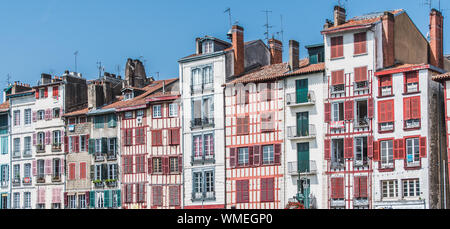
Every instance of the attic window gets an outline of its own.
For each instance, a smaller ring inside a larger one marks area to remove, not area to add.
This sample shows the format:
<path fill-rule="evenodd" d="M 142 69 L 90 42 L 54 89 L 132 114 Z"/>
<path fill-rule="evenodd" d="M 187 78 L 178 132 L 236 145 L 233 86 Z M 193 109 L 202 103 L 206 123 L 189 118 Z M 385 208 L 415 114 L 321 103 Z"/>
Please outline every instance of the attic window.
<path fill-rule="evenodd" d="M 134 97 L 132 92 L 128 92 L 124 94 L 124 100 L 128 100 L 133 98 Z"/>
<path fill-rule="evenodd" d="M 213 41 L 209 40 L 207 40 L 202 43 L 202 47 L 203 53 L 212 53 L 213 51 Z"/>

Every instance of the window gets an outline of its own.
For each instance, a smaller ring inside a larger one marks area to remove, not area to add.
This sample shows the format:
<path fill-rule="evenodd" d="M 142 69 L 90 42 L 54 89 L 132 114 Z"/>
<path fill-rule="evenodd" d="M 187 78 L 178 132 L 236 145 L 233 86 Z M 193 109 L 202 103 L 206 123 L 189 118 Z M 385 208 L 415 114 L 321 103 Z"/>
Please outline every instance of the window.
<path fill-rule="evenodd" d="M 404 180 L 402 181 L 403 185 L 403 196 L 404 198 L 413 197 L 420 197 L 420 186 L 419 179 L 407 179 L 409 180 Z"/>
<path fill-rule="evenodd" d="M 70 163 L 69 166 L 69 180 L 75 180 L 76 166 L 76 164 L 74 163 Z"/>
<path fill-rule="evenodd" d="M 412 72 L 409 72 L 405 73 L 405 78 L 404 76 L 405 82 L 405 86 L 404 84 L 405 92 L 406 93 L 411 93 L 418 92 L 419 90 L 419 79 L 418 72 L 416 71 Z"/>
<path fill-rule="evenodd" d="M 203 53 L 210 53 L 214 52 L 213 47 L 213 41 L 209 40 L 205 40 L 207 41 L 202 42 L 202 49 Z"/>
<path fill-rule="evenodd" d="M 24 163 L 24 177 L 29 178 L 31 177 L 31 165 L 30 163 L 26 163 L 25 165 Z"/>
<path fill-rule="evenodd" d="M 367 100 L 363 100 L 361 101 L 356 101 L 356 126 L 361 127 L 366 126 L 369 124 L 368 111 L 368 102 Z"/>
<path fill-rule="evenodd" d="M 95 139 L 95 155 L 101 155 L 102 151 L 102 139 Z"/>
<path fill-rule="evenodd" d="M 125 101 L 128 100 L 132 99 L 134 96 L 135 95 L 131 92 L 127 92 L 129 93 L 124 93 L 124 99 Z"/>
<path fill-rule="evenodd" d="M 143 117 L 144 115 L 144 110 L 140 109 L 142 110 L 137 110 L 136 113 L 136 117 Z"/>
<path fill-rule="evenodd" d="M 261 131 L 263 132 L 267 132 L 274 131 L 275 129 L 275 116 L 274 112 L 270 112 L 266 113 L 262 113 L 261 116 Z M 246 131 L 245 135 L 249 133 L 249 126 L 248 128 L 249 123 L 247 122 L 243 122 L 248 126 L 244 126 L 244 131 Z M 244 121 L 248 121 L 249 120 L 249 116 L 246 116 L 247 119 Z"/>
<path fill-rule="evenodd" d="M 193 136 L 193 152 L 194 160 L 201 160 L 203 157 L 203 136 L 201 135 L 196 135 L 198 136 Z"/>
<path fill-rule="evenodd" d="M 275 87 L 271 84 L 273 83 L 260 83 L 259 86 L 260 101 L 262 102 L 271 101 L 272 99 L 272 88 L 274 88 Z"/>
<path fill-rule="evenodd" d="M 359 199 L 367 199 L 368 197 L 368 182 L 367 184 L 368 177 L 366 176 L 355 176 L 354 179 L 354 198 Z"/>
<path fill-rule="evenodd" d="M 201 99 L 198 99 L 192 100 L 192 120 L 191 127 L 197 127 L 209 125 L 213 125 L 214 123 L 214 113 L 213 98 L 209 96 L 210 97 L 205 97 Z"/>
<path fill-rule="evenodd" d="M 14 138 L 13 152 L 13 156 L 16 157 L 20 157 L 20 138 Z"/>
<path fill-rule="evenodd" d="M 78 208 L 81 209 L 85 209 L 86 207 L 86 195 L 78 195 Z"/>
<path fill-rule="evenodd" d="M 249 164 L 249 148 L 245 147 L 246 148 L 239 148 L 238 151 L 238 165 L 241 166 L 245 166 Z"/>
<path fill-rule="evenodd" d="M 110 159 L 114 159 L 116 158 L 117 140 L 116 138 L 108 138 L 108 158 Z"/>
<path fill-rule="evenodd" d="M 19 126 L 20 124 L 20 112 L 21 111 L 17 110 L 15 111 L 14 112 L 14 126 Z"/>
<path fill-rule="evenodd" d="M 196 161 L 200 161 L 204 160 L 213 159 L 214 157 L 214 139 L 213 134 L 205 134 L 201 135 L 194 135 L 193 138 L 193 151 L 192 149 L 193 155 L 193 160 Z"/>
<path fill-rule="evenodd" d="M 45 111 L 44 110 L 40 110 L 38 111 L 37 112 L 37 120 L 44 120 L 45 118 Z"/>
<path fill-rule="evenodd" d="M 332 83 L 331 81 L 332 89 L 332 93 L 340 93 L 344 92 L 345 86 L 344 88 L 345 83 L 344 70 L 339 70 L 341 71 L 334 71 L 331 73 L 331 77 Z"/>
<path fill-rule="evenodd" d="M 59 95 L 59 86 L 54 86 L 52 90 L 52 92 L 53 98 L 57 99 Z"/>
<path fill-rule="evenodd" d="M 408 138 L 410 139 L 406 139 L 406 149 L 407 165 L 410 166 L 416 166 L 420 164 L 420 151 L 419 138 Z"/>
<path fill-rule="evenodd" d="M 53 111 L 53 118 L 59 118 L 60 116 L 60 108 L 54 108 Z"/>
<path fill-rule="evenodd" d="M 354 69 L 354 73 L 355 89 L 363 89 L 368 88 L 367 70 L 367 66 L 363 66 L 365 67 L 359 67 Z"/>
<path fill-rule="evenodd" d="M 151 135 L 152 133 L 152 146 L 162 146 L 163 144 L 162 130 L 152 130 Z"/>
<path fill-rule="evenodd" d="M 0 142 L 1 146 L 0 148 L 1 154 L 8 154 L 8 147 L 9 149 L 8 145 L 9 139 L 8 141 L 8 136 L 4 136 L 0 138 Z"/>
<path fill-rule="evenodd" d="M 204 137 L 204 145 L 205 157 L 206 159 L 210 159 L 214 157 L 214 139 L 213 134 L 205 134 Z"/>
<path fill-rule="evenodd" d="M 411 129 L 420 128 L 421 124 L 421 113 L 420 96 L 416 96 L 418 97 L 414 97 L 404 98 L 404 128 L 407 129 Z"/>
<path fill-rule="evenodd" d="M 146 144 L 145 143 L 145 128 L 141 127 L 143 128 L 136 128 L 135 144 L 138 145 Z"/>
<path fill-rule="evenodd" d="M 238 105 L 242 105 L 249 104 L 249 96 L 250 98 L 249 92 L 249 88 L 243 85 L 239 85 L 235 87 L 236 91 L 236 104 Z"/>
<path fill-rule="evenodd" d="M 160 118 L 162 117 L 161 106 L 162 105 L 154 105 L 153 108 L 153 118 Z"/>
<path fill-rule="evenodd" d="M 60 180 L 61 168 L 61 160 L 57 158 L 53 159 L 53 164 L 52 168 L 53 178 L 59 178 Z"/>
<path fill-rule="evenodd" d="M 169 117 L 177 117 L 178 115 L 178 104 L 174 103 L 170 104 L 169 105 Z"/>
<path fill-rule="evenodd" d="M 24 114 L 24 124 L 27 125 L 31 124 L 31 109 L 25 109 Z"/>
<path fill-rule="evenodd" d="M 58 131 L 53 131 L 53 138 L 52 136 L 53 142 L 53 147 L 56 148 L 60 149 L 61 147 L 61 131 L 57 130 Z"/>
<path fill-rule="evenodd" d="M 13 194 L 13 208 L 15 209 L 19 209 L 20 207 L 20 193 L 16 192 L 14 193 Z"/>
<path fill-rule="evenodd" d="M 163 173 L 162 162 L 162 158 L 153 158 L 152 161 L 153 165 L 152 163 L 153 173 Z"/>
<path fill-rule="evenodd" d="M 236 117 L 236 134 L 239 135 L 248 135 L 249 133 L 249 120 L 250 120 L 248 115 L 244 115 L 246 116 L 240 116 Z M 262 126 L 261 128 L 266 125 L 267 125 L 267 119 L 265 116 L 261 115 Z M 269 125 L 270 123 L 270 118 L 268 118 L 269 120 Z M 266 124 L 264 125 L 262 124 Z M 266 119 L 263 119 L 264 118 Z"/>
<path fill-rule="evenodd" d="M 111 114 L 107 116 L 108 118 L 108 128 L 115 128 L 117 125 L 117 116 L 115 114 Z M 81 120 L 80 121 L 81 123 Z"/>
<path fill-rule="evenodd" d="M 203 197 L 203 173 L 201 172 L 194 172 L 193 175 L 193 199 L 202 199 Z"/>
<path fill-rule="evenodd" d="M 24 208 L 26 209 L 30 209 L 31 207 L 31 192 L 24 192 Z"/>
<path fill-rule="evenodd" d="M 354 34 L 354 53 L 355 55 L 367 53 L 367 49 L 366 40 L 367 39 L 366 32 L 361 32 L 363 33 L 358 33 Z"/>
<path fill-rule="evenodd" d="M 340 37 L 332 37 L 331 40 L 331 57 L 332 59 L 335 58 L 343 57 L 343 36 L 338 36 Z"/>
<path fill-rule="evenodd" d="M 104 124 L 105 118 L 104 116 L 95 116 L 94 119 L 94 128 L 99 129 L 104 128 Z"/>
<path fill-rule="evenodd" d="M 88 140 L 86 135 L 82 135 L 84 136 L 80 136 L 80 151 L 82 152 L 86 152 L 88 150 L 86 146 L 87 144 L 87 142 Z"/>
<path fill-rule="evenodd" d="M 127 146 L 131 146 L 133 141 L 132 142 L 133 136 L 133 129 L 126 129 L 123 131 L 124 135 L 124 145 Z M 153 139 L 153 136 L 152 137 Z"/>
<path fill-rule="evenodd" d="M 124 172 L 126 174 L 132 174 L 133 172 L 133 156 L 125 156 L 123 157 Z"/>
<path fill-rule="evenodd" d="M 153 186 L 152 189 L 152 200 L 153 198 L 152 205 L 155 206 L 161 206 L 163 205 L 163 201 L 162 194 L 163 196 L 162 190 L 163 192 L 163 187 L 161 186 Z"/>
<path fill-rule="evenodd" d="M 145 155 L 140 155 L 142 156 L 136 156 L 136 173 L 145 173 Z"/>
<path fill-rule="evenodd" d="M 76 195 L 72 195 L 68 196 L 68 203 L 69 201 L 68 205 L 69 203 L 69 209 L 75 209 L 76 207 Z"/>
<path fill-rule="evenodd" d="M 355 138 L 355 160 L 354 162 L 355 166 L 360 166 L 367 165 L 367 137 L 357 137 L 359 138 Z"/>
<path fill-rule="evenodd" d="M 248 203 L 249 201 L 249 180 L 237 180 L 236 183 L 236 203 Z"/>
<path fill-rule="evenodd" d="M 333 103 L 332 106 L 332 120 L 333 122 L 344 121 L 344 103 L 342 102 L 338 102 L 340 103 Z"/>
<path fill-rule="evenodd" d="M 44 178 L 45 173 L 44 172 L 44 160 L 37 160 L 37 173 L 38 179 L 40 178 Z"/>
<path fill-rule="evenodd" d="M 32 137 L 28 136 L 24 138 L 24 156 L 31 156 L 32 152 L 31 151 L 31 138 Z"/>
<path fill-rule="evenodd" d="M 80 162 L 80 168 L 79 175 L 81 180 L 86 179 L 87 177 L 87 164 L 86 162 L 82 162 L 81 164 Z"/>
<path fill-rule="evenodd" d="M 392 80 L 392 76 L 390 75 L 386 76 L 381 76 L 379 79 L 379 96 L 383 97 L 384 96 L 388 96 L 393 95 Z"/>
<path fill-rule="evenodd" d="M 179 171 L 179 163 L 178 159 L 180 158 L 176 157 L 170 157 L 169 160 L 169 165 L 170 173 L 177 173 L 182 171 Z"/>
<path fill-rule="evenodd" d="M 102 208 L 106 207 L 104 205 L 104 192 L 95 192 L 95 201 L 96 199 L 95 206 L 97 208 Z"/>
<path fill-rule="evenodd" d="M 344 183 L 344 179 L 343 177 L 340 177 L 336 178 L 331 178 L 331 199 L 338 200 L 340 200 L 345 198 L 345 192 L 344 187 L 345 189 Z"/>
<path fill-rule="evenodd" d="M 212 68 L 211 66 L 207 66 L 202 69 L 203 71 L 203 76 L 204 88 L 210 88 L 212 87 L 213 79 Z"/>
<path fill-rule="evenodd" d="M 180 206 L 180 190 L 179 186 L 169 186 L 169 199 L 170 197 L 169 205 L 172 206 Z"/>
<path fill-rule="evenodd" d="M 274 200 L 274 178 L 262 178 L 260 181 L 261 192 L 260 194 L 261 202 L 273 202 Z"/>
<path fill-rule="evenodd" d="M 214 171 L 203 171 L 201 172 L 194 172 L 193 175 L 193 199 L 195 200 L 210 199 L 214 199 L 215 197 L 215 192 L 214 175 Z"/>
<path fill-rule="evenodd" d="M 38 132 L 37 137 L 37 150 L 40 151 L 44 151 L 44 147 L 45 133 L 43 132 Z"/>
<path fill-rule="evenodd" d="M 393 131 L 394 129 L 394 100 L 387 100 L 383 101 L 379 101 L 378 104 L 378 113 L 379 131 L 382 132 L 389 131 Z"/>
<path fill-rule="evenodd" d="M 385 141 L 381 141 L 380 144 L 381 164 L 381 168 L 393 168 L 394 164 L 393 153 L 393 142 L 392 140 L 389 140 Z"/>
<path fill-rule="evenodd" d="M 344 139 L 333 139 L 332 142 L 332 162 L 331 167 L 335 169 L 344 167 Z"/>
<path fill-rule="evenodd" d="M 269 164 L 273 164 L 274 162 L 274 149 L 273 145 L 262 146 L 263 154 L 263 164 L 265 165 Z"/>
<path fill-rule="evenodd" d="M 127 111 L 129 112 L 125 112 L 124 115 L 124 119 L 132 119 L 133 117 L 133 112 L 131 111 Z"/>
<path fill-rule="evenodd" d="M 137 194 L 137 203 L 143 203 L 145 200 L 145 183 L 138 183 L 140 184 L 136 184 Z"/>
<path fill-rule="evenodd" d="M 46 98 L 47 90 L 46 88 L 40 88 L 39 90 L 39 94 L 38 94 L 40 99 Z"/>
<path fill-rule="evenodd" d="M 205 195 L 206 199 L 212 199 L 216 196 L 214 194 L 215 190 L 214 177 L 214 172 L 212 171 L 205 171 Z"/>

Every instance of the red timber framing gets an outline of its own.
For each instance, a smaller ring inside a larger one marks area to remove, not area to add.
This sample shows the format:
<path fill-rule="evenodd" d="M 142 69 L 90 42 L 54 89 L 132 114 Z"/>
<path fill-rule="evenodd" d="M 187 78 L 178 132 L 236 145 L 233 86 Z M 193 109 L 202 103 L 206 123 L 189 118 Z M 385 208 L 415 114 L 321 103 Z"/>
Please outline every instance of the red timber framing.
<path fill-rule="evenodd" d="M 249 96 L 249 98 L 244 100 L 249 102 L 237 104 L 239 95 L 234 85 L 227 86 L 231 93 L 226 93 L 225 103 L 226 117 L 225 125 L 226 141 L 226 208 L 249 209 L 277 209 L 284 208 L 282 201 L 282 186 L 283 172 L 281 164 L 284 158 L 283 153 L 282 119 L 283 107 L 280 107 L 282 96 L 282 91 L 279 87 L 279 81 L 270 81 L 271 85 L 270 90 L 271 96 L 267 96 L 264 92 L 258 93 L 261 83 L 256 84 L 251 83 L 244 86 L 250 91 L 244 95 Z M 248 160 L 242 160 L 245 156 L 240 158 L 240 150 L 243 150 L 241 155 L 248 155 Z M 245 117 L 245 122 L 237 122 L 240 117 Z M 267 157 L 267 152 L 274 155 Z M 273 124 L 268 123 L 270 120 Z"/>
<path fill-rule="evenodd" d="M 373 171 L 372 164 L 373 151 L 374 111 L 374 98 L 378 92 L 373 90 L 376 86 L 373 79 L 373 71 L 365 66 L 356 66 L 355 73 L 344 72 L 344 90 L 339 93 L 333 92 L 333 86 L 331 72 L 328 78 L 328 101 L 325 102 L 325 122 L 328 123 L 324 143 L 324 155 L 327 166 L 328 208 L 339 207 L 344 207 L 344 205 L 338 207 L 336 200 L 345 205 L 345 208 L 354 208 L 356 205 L 354 200 L 363 198 L 367 203 L 366 207 L 372 208 L 372 175 Z M 367 157 L 366 162 L 361 165 L 355 164 L 355 150 L 356 138 L 366 138 L 367 150 Z M 343 139 L 343 166 L 339 167 L 333 166 L 333 140 Z M 358 124 L 357 119 L 357 101 L 367 101 L 367 112 L 368 122 L 363 125 Z M 342 103 L 343 115 L 343 120 L 336 126 L 332 116 L 334 103 Z M 353 186 L 361 184 L 361 178 L 367 186 L 363 189 Z M 360 83 L 366 81 L 366 87 L 357 86 L 356 82 Z M 355 193 L 355 190 L 364 190 L 362 197 L 360 191 Z M 339 186 L 342 182 L 343 187 Z"/>
<path fill-rule="evenodd" d="M 148 136 L 148 131 L 149 129 L 147 120 L 148 116 L 147 109 L 142 109 L 121 110 L 117 110 L 120 123 L 120 136 L 121 142 L 120 146 L 121 150 L 121 165 L 123 169 L 121 173 L 121 185 L 122 195 L 121 199 L 123 208 L 130 209 L 138 208 L 140 209 L 148 207 L 147 196 L 148 190 L 147 186 L 148 182 L 147 180 L 146 165 L 148 149 L 145 143 L 149 141 L 146 137 L 143 144 L 138 143 L 141 141 L 142 128 L 144 128 L 143 136 Z M 132 112 L 133 114 L 132 118 L 124 119 L 125 112 Z M 137 117 L 139 113 L 144 116 Z M 132 144 L 125 144 L 126 140 L 128 143 Z"/>
<path fill-rule="evenodd" d="M 148 189 L 149 197 L 148 208 L 157 209 L 178 209 L 182 208 L 182 176 L 183 166 L 181 147 L 180 148 L 181 130 L 180 107 L 177 100 L 180 96 L 165 96 L 161 97 L 152 97 L 147 99 L 148 106 L 147 111 L 148 118 L 147 123 L 148 127 L 147 144 L 148 151 L 146 164 L 147 164 L 146 174 L 148 182 Z M 161 117 L 153 118 L 153 108 L 160 105 Z"/>
<path fill-rule="evenodd" d="M 450 119 L 449 115 L 447 111 L 448 107 L 448 103 L 450 102 L 449 93 L 448 95 L 447 90 L 450 88 L 447 88 L 447 81 L 443 81 L 442 83 L 444 86 L 444 98 L 445 118 L 446 128 L 447 134 L 446 134 L 447 156 L 447 163 L 448 163 L 447 167 L 449 178 L 450 176 L 450 147 L 449 143 L 450 133 L 450 128 L 449 123 Z"/>

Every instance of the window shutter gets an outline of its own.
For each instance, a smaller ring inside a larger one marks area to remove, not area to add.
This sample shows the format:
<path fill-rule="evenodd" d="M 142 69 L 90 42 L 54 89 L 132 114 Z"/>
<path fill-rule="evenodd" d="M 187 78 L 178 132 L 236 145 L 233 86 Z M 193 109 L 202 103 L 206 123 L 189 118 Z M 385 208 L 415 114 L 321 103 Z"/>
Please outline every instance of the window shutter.
<path fill-rule="evenodd" d="M 260 155 L 261 154 L 260 150 L 260 146 L 253 146 L 253 165 L 255 166 L 259 166 L 261 164 L 261 160 Z"/>
<path fill-rule="evenodd" d="M 87 140 L 89 141 L 89 154 L 94 154 L 95 150 L 95 139 L 91 139 Z"/>
<path fill-rule="evenodd" d="M 169 174 L 169 166 L 170 168 L 169 163 L 169 159 L 170 158 L 167 157 L 163 158 L 163 162 L 164 174 Z"/>
<path fill-rule="evenodd" d="M 107 138 L 102 138 L 101 141 L 101 153 L 103 154 L 107 154 L 108 145 L 107 144 Z"/>
<path fill-rule="evenodd" d="M 369 119 L 373 119 L 374 111 L 374 102 L 373 98 L 369 98 L 368 101 L 368 117 Z"/>
<path fill-rule="evenodd" d="M 427 151 L 426 153 L 427 148 L 426 141 L 426 137 L 420 137 L 419 142 L 420 140 L 419 146 L 420 144 L 420 157 L 423 158 L 427 157 Z"/>
<path fill-rule="evenodd" d="M 373 144 L 373 161 L 378 161 L 380 160 L 379 147 L 379 143 L 378 141 L 374 141 Z"/>
<path fill-rule="evenodd" d="M 50 175 L 51 173 L 51 161 L 50 159 L 46 159 L 45 162 L 45 167 L 44 165 L 45 170 L 44 168 L 45 171 L 44 171 L 46 175 Z"/>
<path fill-rule="evenodd" d="M 121 190 L 120 189 L 116 191 L 117 198 L 117 202 L 119 208 L 120 207 L 122 206 L 121 195 Z"/>
<path fill-rule="evenodd" d="M 337 198 L 342 199 L 346 198 L 345 197 L 345 192 L 344 187 L 345 189 L 344 182 L 344 178 L 337 178 L 338 183 L 337 187 L 338 185 L 338 194 Z"/>
<path fill-rule="evenodd" d="M 354 177 L 354 197 L 357 198 L 361 197 L 360 194 L 360 177 Z"/>
<path fill-rule="evenodd" d="M 37 144 L 37 137 L 36 133 L 33 133 L 32 137 L 33 139 L 33 145 L 36 146 Z"/>
<path fill-rule="evenodd" d="M 92 165 L 90 167 L 90 180 L 95 180 L 95 167 L 96 166 Z"/>
<path fill-rule="evenodd" d="M 387 122 L 394 122 L 394 100 L 388 100 L 390 101 L 385 101 L 387 102 L 386 109 L 386 116 Z"/>
<path fill-rule="evenodd" d="M 95 191 L 91 191 L 89 197 L 90 201 L 89 199 L 90 206 L 91 208 L 95 208 Z"/>
<path fill-rule="evenodd" d="M 110 190 L 104 190 L 104 199 L 105 203 L 104 205 L 106 208 L 110 207 L 110 196 L 109 194 Z"/>
<path fill-rule="evenodd" d="M 373 136 L 369 136 L 368 139 L 368 157 L 371 158 L 373 157 Z"/>
<path fill-rule="evenodd" d="M 351 138 L 346 138 L 345 141 L 345 156 L 343 156 L 347 159 L 349 159 L 353 158 L 353 138 L 349 137 Z"/>
<path fill-rule="evenodd" d="M 325 122 L 327 123 L 331 121 L 331 103 L 325 103 Z"/>
<path fill-rule="evenodd" d="M 74 139 L 75 137 L 75 152 L 80 152 L 79 140 L 79 136 L 75 136 Z"/>
<path fill-rule="evenodd" d="M 398 139 L 398 159 L 405 159 L 406 154 L 405 156 L 405 154 L 404 139 Z"/>
<path fill-rule="evenodd" d="M 51 138 L 50 134 L 51 135 L 50 131 L 46 131 L 48 132 L 45 132 L 45 145 L 49 145 L 50 143 L 50 136 Z"/>
<path fill-rule="evenodd" d="M 148 174 L 152 174 L 152 158 L 148 158 Z"/>
<path fill-rule="evenodd" d="M 236 117 L 236 133 L 237 135 L 241 135 L 242 133 L 242 118 L 238 117 Z"/>
<path fill-rule="evenodd" d="M 68 204 L 68 197 L 67 192 L 64 192 L 63 197 L 64 195 L 64 207 L 67 208 Z"/>
<path fill-rule="evenodd" d="M 37 176 L 37 162 L 38 161 L 34 160 L 32 162 L 32 172 L 33 176 Z"/>
<path fill-rule="evenodd" d="M 334 71 L 330 74 L 332 74 L 332 86 L 340 85 L 345 84 L 344 70 L 339 70 L 341 71 Z"/>
<path fill-rule="evenodd" d="M 52 91 L 53 97 L 58 97 L 59 92 L 58 94 L 59 87 L 57 86 L 56 86 L 52 88 L 54 89 Z"/>
<path fill-rule="evenodd" d="M 411 119 L 411 99 L 409 98 L 404 98 L 404 121 Z"/>
<path fill-rule="evenodd" d="M 353 105 L 354 107 L 354 102 L 352 101 L 346 101 L 345 104 L 345 119 L 348 120 L 353 120 L 354 112 L 354 110 Z"/>
<path fill-rule="evenodd" d="M 107 174 L 108 169 L 107 164 L 102 164 L 101 167 L 101 180 L 105 180 L 108 179 Z"/>
<path fill-rule="evenodd" d="M 421 118 L 420 105 L 420 96 L 416 97 L 411 98 L 410 102 L 411 104 L 411 118 L 414 119 L 419 119 Z"/>
<path fill-rule="evenodd" d="M 254 159 L 253 152 L 253 146 L 249 146 L 251 147 L 248 147 L 249 155 L 249 166 L 253 166 L 253 157 Z"/>
<path fill-rule="evenodd" d="M 324 149 L 325 160 L 331 160 L 331 140 L 329 139 L 325 139 L 324 144 L 325 145 L 324 147 L 325 151 Z"/>
<path fill-rule="evenodd" d="M 356 82 L 360 82 L 367 81 L 367 66 L 362 67 L 356 68 L 354 70 L 354 77 L 355 77 L 354 81 Z"/>
<path fill-rule="evenodd" d="M 65 153 L 68 153 L 69 151 L 69 145 L 68 136 L 65 136 L 64 139 L 65 139 L 64 143 L 65 141 L 64 148 Z"/>
<path fill-rule="evenodd" d="M 32 121 L 35 122 L 37 121 L 37 113 L 38 112 L 34 111 L 32 113 Z"/>
<path fill-rule="evenodd" d="M 400 140 L 394 140 L 393 143 L 394 146 L 392 147 L 394 147 L 393 152 L 393 156 L 394 160 L 399 159 L 399 150 L 398 141 Z"/>
<path fill-rule="evenodd" d="M 274 147 L 274 164 L 277 165 L 281 165 L 281 144 L 275 144 Z"/>
<path fill-rule="evenodd" d="M 87 208 L 89 208 L 90 204 L 90 191 L 86 191 L 85 194 L 86 209 Z"/>
<path fill-rule="evenodd" d="M 89 148 L 89 143 L 90 135 L 88 135 L 90 134 L 86 135 L 85 140 L 85 150 L 88 151 L 90 150 L 88 150 Z"/>
<path fill-rule="evenodd" d="M 38 99 L 39 99 L 39 89 L 36 89 L 35 92 L 35 98 Z"/>
<path fill-rule="evenodd" d="M 181 173 L 183 172 L 183 156 L 179 156 L 178 159 L 178 172 Z"/>
<path fill-rule="evenodd" d="M 44 91 L 44 97 L 47 98 L 48 96 L 48 88 L 46 87 Z"/>
<path fill-rule="evenodd" d="M 367 198 L 368 196 L 368 190 L 367 183 L 368 177 L 364 176 L 366 177 L 359 177 L 360 194 L 360 197 L 363 198 Z"/>
<path fill-rule="evenodd" d="M 236 166 L 236 153 L 237 149 L 235 148 L 230 148 L 230 166 L 231 168 L 235 168 Z"/>

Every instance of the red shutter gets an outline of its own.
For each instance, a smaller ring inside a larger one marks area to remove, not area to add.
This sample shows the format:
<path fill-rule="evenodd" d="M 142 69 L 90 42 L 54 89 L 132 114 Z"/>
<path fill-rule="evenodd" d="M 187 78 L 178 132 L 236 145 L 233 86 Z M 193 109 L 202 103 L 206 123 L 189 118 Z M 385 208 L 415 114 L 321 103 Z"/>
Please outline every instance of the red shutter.
<path fill-rule="evenodd" d="M 426 137 L 420 137 L 420 144 L 419 142 L 420 148 L 420 157 L 423 158 L 427 157 L 427 151 L 426 153 L 427 148 L 426 141 Z"/>
<path fill-rule="evenodd" d="M 35 95 L 36 97 L 34 98 L 39 99 L 39 89 L 35 89 Z"/>
<path fill-rule="evenodd" d="M 275 165 L 281 165 L 281 144 L 275 144 L 274 147 L 274 161 Z"/>
<path fill-rule="evenodd" d="M 368 101 L 368 117 L 369 119 L 373 119 L 374 111 L 374 102 L 373 98 L 369 98 Z"/>
<path fill-rule="evenodd" d="M 169 163 L 169 159 L 170 158 L 166 157 L 165 156 L 163 166 L 165 166 L 164 169 L 165 171 L 164 172 L 165 174 L 169 174 L 170 170 L 169 171 L 170 167 Z"/>
<path fill-rule="evenodd" d="M 333 86 L 338 85 L 340 85 L 345 84 L 344 75 L 344 70 L 339 70 L 341 71 L 333 71 L 332 74 L 332 84 Z"/>
<path fill-rule="evenodd" d="M 239 117 L 237 117 L 236 120 L 236 133 L 237 135 L 241 135 L 243 131 L 242 130 L 243 119 Z"/>
<path fill-rule="evenodd" d="M 421 118 L 420 105 L 420 96 L 416 97 L 411 98 L 410 102 L 411 104 L 411 118 L 414 119 L 419 119 Z"/>
<path fill-rule="evenodd" d="M 330 160 L 331 158 L 331 140 L 329 139 L 325 139 L 324 144 L 325 144 L 324 148 L 325 150 L 324 154 L 325 156 L 325 160 Z"/>
<path fill-rule="evenodd" d="M 353 158 L 353 138 L 349 137 L 351 138 L 346 138 L 345 141 L 345 149 L 344 158 L 349 159 Z"/>
<path fill-rule="evenodd" d="M 75 152 L 80 152 L 80 151 L 79 148 L 80 150 L 79 143 L 79 136 L 75 136 L 74 139 L 75 137 Z"/>
<path fill-rule="evenodd" d="M 331 103 L 325 103 L 325 122 L 327 123 L 331 121 Z"/>
<path fill-rule="evenodd" d="M 338 178 L 338 188 L 339 186 L 338 192 L 338 196 L 336 196 L 340 199 L 344 199 L 345 197 L 345 192 L 344 187 L 345 189 L 344 182 L 344 178 Z"/>
<path fill-rule="evenodd" d="M 90 135 L 88 135 L 90 134 L 86 135 L 85 145 L 85 149 L 88 153 L 89 151 L 89 143 Z"/>
<path fill-rule="evenodd" d="M 367 198 L 368 196 L 368 190 L 367 183 L 368 177 L 359 177 L 359 179 L 360 193 L 359 193 L 361 198 Z"/>
<path fill-rule="evenodd" d="M 337 38 L 333 37 L 331 39 L 331 58 L 333 58 L 337 57 L 337 50 L 336 39 Z"/>
<path fill-rule="evenodd" d="M 393 160 L 398 159 L 398 140 L 393 140 L 393 157 L 395 159 Z"/>
<path fill-rule="evenodd" d="M 373 136 L 369 136 L 368 139 L 368 156 L 369 158 L 373 158 Z"/>
<path fill-rule="evenodd" d="M 367 81 L 367 66 L 363 66 L 365 67 L 359 67 L 354 69 L 354 77 L 355 77 L 354 81 L 356 82 L 360 82 Z"/>
<path fill-rule="evenodd" d="M 68 205 L 68 197 L 67 192 L 64 192 L 63 196 L 64 194 L 64 206 L 67 207 Z"/>
<path fill-rule="evenodd" d="M 348 120 L 352 120 L 354 115 L 354 102 L 352 101 L 346 101 L 345 104 L 345 119 Z"/>
<path fill-rule="evenodd" d="M 44 91 L 44 97 L 47 98 L 48 96 L 48 88 L 46 87 Z"/>
<path fill-rule="evenodd" d="M 357 198 L 361 197 L 360 194 L 360 178 L 362 177 L 354 177 L 354 197 Z"/>
<path fill-rule="evenodd" d="M 411 99 L 409 98 L 404 98 L 404 104 L 403 102 L 404 108 L 404 121 L 411 119 Z"/>
<path fill-rule="evenodd" d="M 389 100 L 388 102 L 387 100 L 386 111 L 386 116 L 387 120 L 385 121 L 390 122 L 394 122 L 394 100 Z"/>
<path fill-rule="evenodd" d="M 260 146 L 253 146 L 253 165 L 258 166 L 261 164 L 261 160 L 260 155 L 261 154 L 260 150 Z"/>
<path fill-rule="evenodd" d="M 152 158 L 148 158 L 148 174 L 152 174 Z"/>
<path fill-rule="evenodd" d="M 58 97 L 59 93 L 58 92 L 59 88 L 60 87 L 56 86 L 52 88 L 54 89 L 52 91 L 53 97 Z"/>
<path fill-rule="evenodd" d="M 249 155 L 249 162 L 248 160 L 249 166 L 253 166 L 254 165 L 253 162 L 253 156 L 254 158 L 253 153 L 254 153 L 253 150 L 253 146 L 249 146 L 251 147 L 248 147 Z"/>
<path fill-rule="evenodd" d="M 398 159 L 405 159 L 406 154 L 405 156 L 405 154 L 404 139 L 398 139 Z"/>
<path fill-rule="evenodd" d="M 37 162 L 38 161 L 34 160 L 32 162 L 32 174 L 33 176 L 37 176 Z"/>
<path fill-rule="evenodd" d="M 236 150 L 238 149 L 234 148 L 230 148 L 230 166 L 231 168 L 235 168 L 236 166 Z"/>
<path fill-rule="evenodd" d="M 69 145 L 68 136 L 65 136 L 64 139 L 65 139 L 64 142 L 64 149 L 65 153 L 68 153 L 69 151 Z"/>
<path fill-rule="evenodd" d="M 178 158 L 178 172 L 182 173 L 183 169 L 183 158 L 184 157 L 180 156 Z"/>
<path fill-rule="evenodd" d="M 374 141 L 373 144 L 373 161 L 378 161 L 380 160 L 379 147 L 379 143 L 378 141 Z"/>

